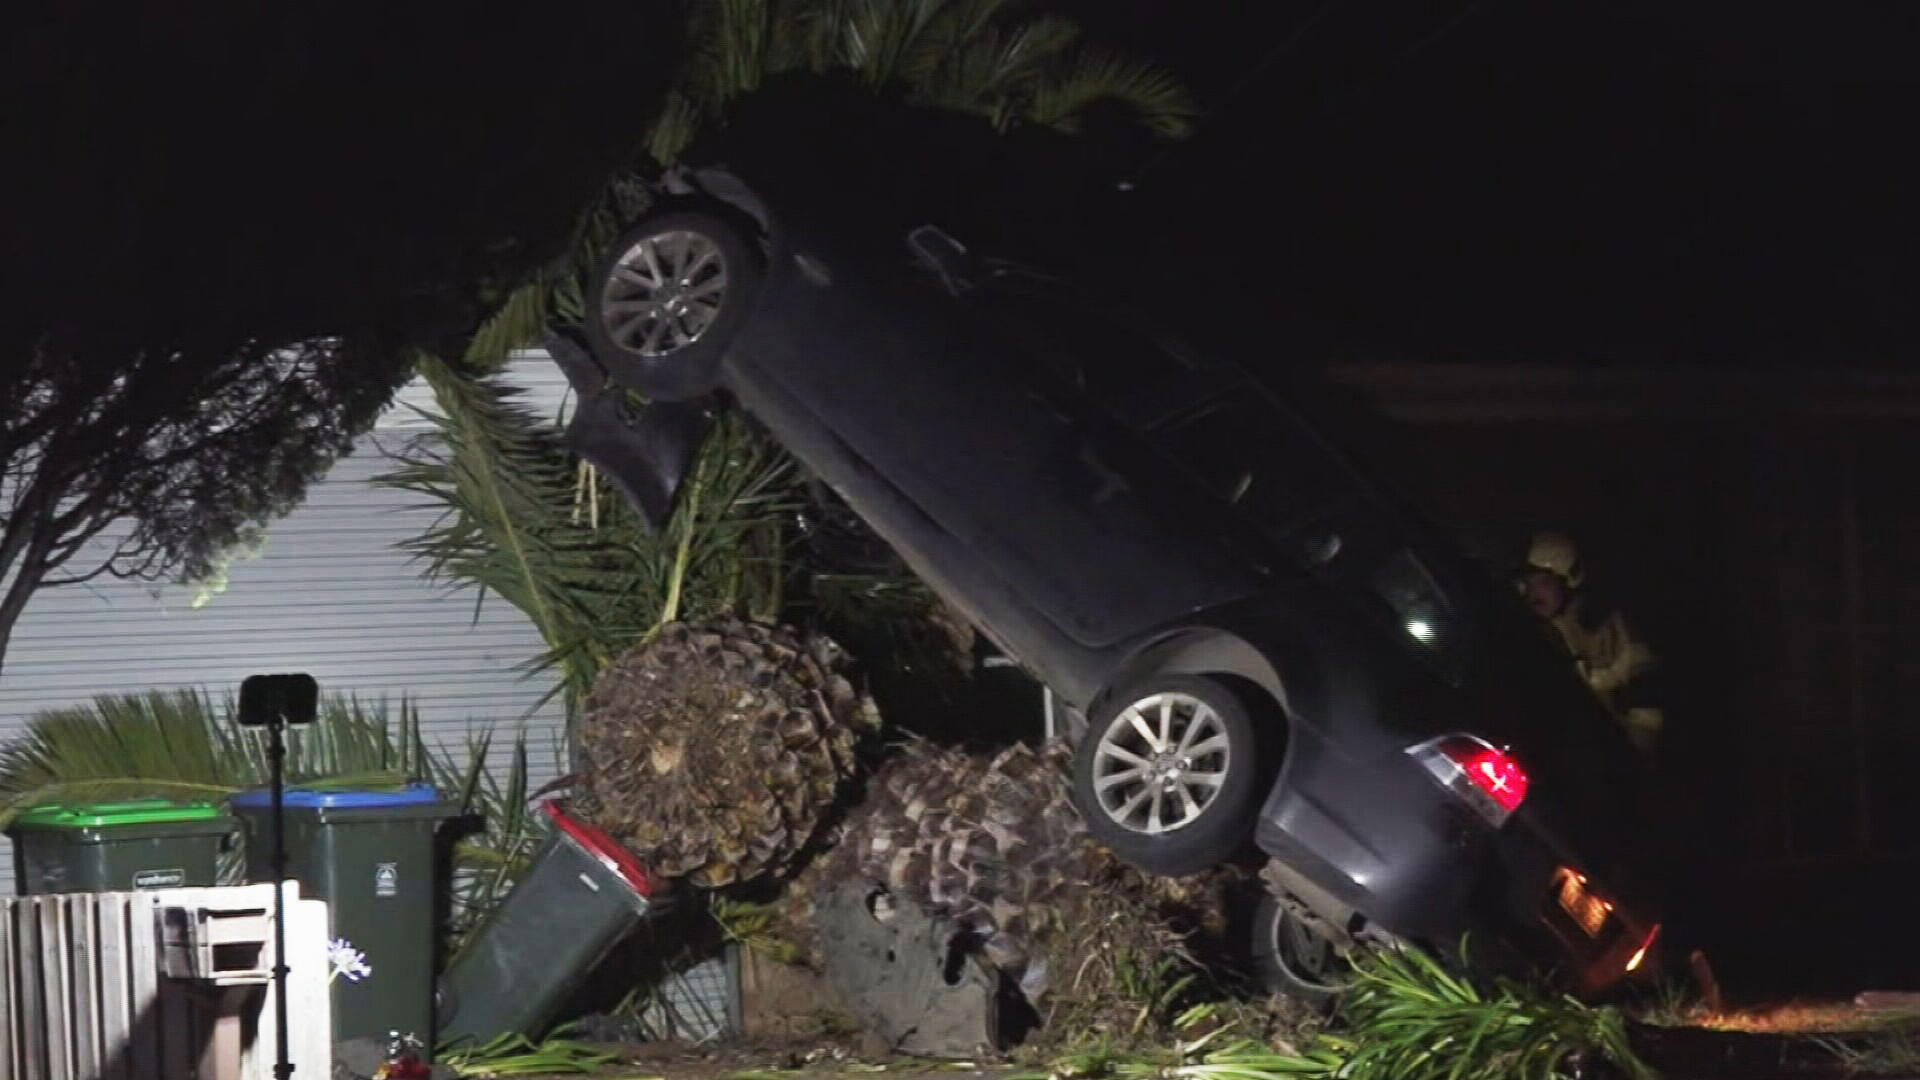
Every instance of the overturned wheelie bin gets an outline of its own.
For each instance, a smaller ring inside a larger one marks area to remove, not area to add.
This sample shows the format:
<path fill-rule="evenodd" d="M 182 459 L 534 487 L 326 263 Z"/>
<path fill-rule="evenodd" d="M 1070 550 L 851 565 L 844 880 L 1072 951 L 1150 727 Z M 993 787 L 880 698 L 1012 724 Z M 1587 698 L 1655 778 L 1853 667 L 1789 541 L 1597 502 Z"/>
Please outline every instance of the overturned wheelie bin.
<path fill-rule="evenodd" d="M 654 884 L 637 858 L 601 830 L 567 814 L 558 802 L 550 799 L 541 805 L 554 827 L 529 868 L 487 920 L 478 927 L 446 972 L 440 989 L 439 1032 L 442 1044 L 484 1042 L 506 1032 L 534 1036 L 547 1026 L 594 967 L 653 909 Z"/>

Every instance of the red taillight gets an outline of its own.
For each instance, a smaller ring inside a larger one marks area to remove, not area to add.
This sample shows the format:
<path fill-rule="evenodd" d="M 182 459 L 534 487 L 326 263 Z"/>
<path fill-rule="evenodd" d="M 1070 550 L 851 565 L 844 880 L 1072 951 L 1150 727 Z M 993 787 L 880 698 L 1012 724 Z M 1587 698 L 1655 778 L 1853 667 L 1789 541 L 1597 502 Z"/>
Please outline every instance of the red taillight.
<path fill-rule="evenodd" d="M 1465 740 L 1459 740 L 1442 745 L 1441 750 L 1464 771 L 1468 780 L 1509 814 L 1515 810 L 1525 798 L 1529 780 L 1518 763 L 1505 753 Z"/>
<path fill-rule="evenodd" d="M 1529 781 L 1524 769 L 1513 757 L 1473 736 L 1452 735 L 1415 746 L 1409 750 L 1439 781 L 1474 805 L 1492 824 L 1499 825 L 1519 807 L 1526 797 Z"/>

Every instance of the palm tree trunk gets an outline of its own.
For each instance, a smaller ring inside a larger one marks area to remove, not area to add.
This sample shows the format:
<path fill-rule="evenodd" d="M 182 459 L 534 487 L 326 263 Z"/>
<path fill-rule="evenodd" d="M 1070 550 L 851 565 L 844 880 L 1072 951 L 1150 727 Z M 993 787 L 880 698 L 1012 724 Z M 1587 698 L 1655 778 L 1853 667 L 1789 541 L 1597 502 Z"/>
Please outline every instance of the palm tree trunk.
<path fill-rule="evenodd" d="M 681 599 L 690 557 L 690 550 L 696 522 L 699 513 L 701 492 L 704 485 L 701 477 L 697 472 L 689 485 L 686 501 L 681 510 L 682 531 L 669 574 L 668 589 L 656 629 L 678 619 Z"/>

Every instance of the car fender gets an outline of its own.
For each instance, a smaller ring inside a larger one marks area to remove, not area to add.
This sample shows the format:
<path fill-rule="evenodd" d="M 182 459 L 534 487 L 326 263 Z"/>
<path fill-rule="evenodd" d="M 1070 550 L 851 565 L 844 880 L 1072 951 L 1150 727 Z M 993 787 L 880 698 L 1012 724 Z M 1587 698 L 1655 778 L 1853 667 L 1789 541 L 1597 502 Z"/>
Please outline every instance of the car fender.
<path fill-rule="evenodd" d="M 1331 655 L 1350 651 L 1335 628 L 1342 624 L 1328 608 L 1329 599 L 1308 579 L 1279 582 L 1267 593 L 1229 606 L 1200 613 L 1181 624 L 1161 630 L 1130 651 L 1129 658 L 1088 708 L 1097 710 L 1113 687 L 1127 685 L 1153 674 L 1227 675 L 1258 686 L 1283 715 L 1286 723 L 1325 730 L 1335 712 L 1352 708 L 1344 700 L 1368 689 L 1364 682 L 1341 678 Z"/>
<path fill-rule="evenodd" d="M 1185 626 L 1165 633 L 1137 652 L 1111 681 L 1110 687 L 1088 704 L 1094 711 L 1105 705 L 1114 687 L 1130 684 L 1151 675 L 1230 675 L 1251 682 L 1272 697 L 1284 712 L 1287 708 L 1287 687 L 1272 662 L 1250 643 L 1229 631 L 1211 626 Z"/>
<path fill-rule="evenodd" d="M 568 446 L 613 483 L 649 528 L 658 529 L 669 519 L 677 492 L 694 463 L 713 418 L 715 407 L 710 401 L 636 403 L 629 392 L 611 383 L 585 346 L 569 332 L 555 331 L 547 336 L 546 349 L 567 378 L 579 401 L 563 435 Z"/>
<path fill-rule="evenodd" d="M 763 240 L 772 237 L 776 227 L 773 215 L 765 199 L 743 180 L 723 165 L 693 167 L 682 165 L 670 170 L 658 186 L 660 202 L 670 204 L 685 204 L 711 210 L 715 204 L 731 209 L 733 216 L 750 220 Z"/>

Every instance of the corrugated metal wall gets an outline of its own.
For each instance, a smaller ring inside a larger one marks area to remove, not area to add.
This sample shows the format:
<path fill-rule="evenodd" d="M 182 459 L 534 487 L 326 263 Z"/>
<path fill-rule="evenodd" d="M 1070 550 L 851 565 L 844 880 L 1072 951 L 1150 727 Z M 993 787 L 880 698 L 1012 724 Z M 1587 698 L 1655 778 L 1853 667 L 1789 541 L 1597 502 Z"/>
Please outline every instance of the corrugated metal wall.
<path fill-rule="evenodd" d="M 384 455 L 429 427 L 406 403 L 432 409 L 431 395 L 418 383 L 408 386 L 375 431 L 313 487 L 303 505 L 270 528 L 256 556 L 235 560 L 224 589 L 195 607 L 198 587 L 101 579 L 42 591 L 33 598 L 15 630 L 0 680 L 0 740 L 9 739 L 39 710 L 82 703 L 98 693 L 200 687 L 222 695 L 252 672 L 305 671 L 315 676 L 323 689 L 397 701 L 403 694 L 418 704 L 427 741 L 461 750 L 469 733 L 493 723 L 501 736 L 526 721 L 536 785 L 556 775 L 565 714 L 557 699 L 538 705 L 554 684 L 547 677 L 524 679 L 519 666 L 542 649 L 537 631 L 514 607 L 489 596 L 475 614 L 474 593 L 430 585 L 396 545 L 429 524 L 438 512 L 410 493 L 376 488 L 369 479 L 395 467 Z M 524 403 L 550 417 L 562 402 L 566 383 L 546 357 L 529 353 L 515 360 L 507 377 L 528 390 Z M 0 891 L 12 892 L 12 853 L 0 845 Z M 496 737 L 494 760 L 504 766 L 511 741 Z"/>

